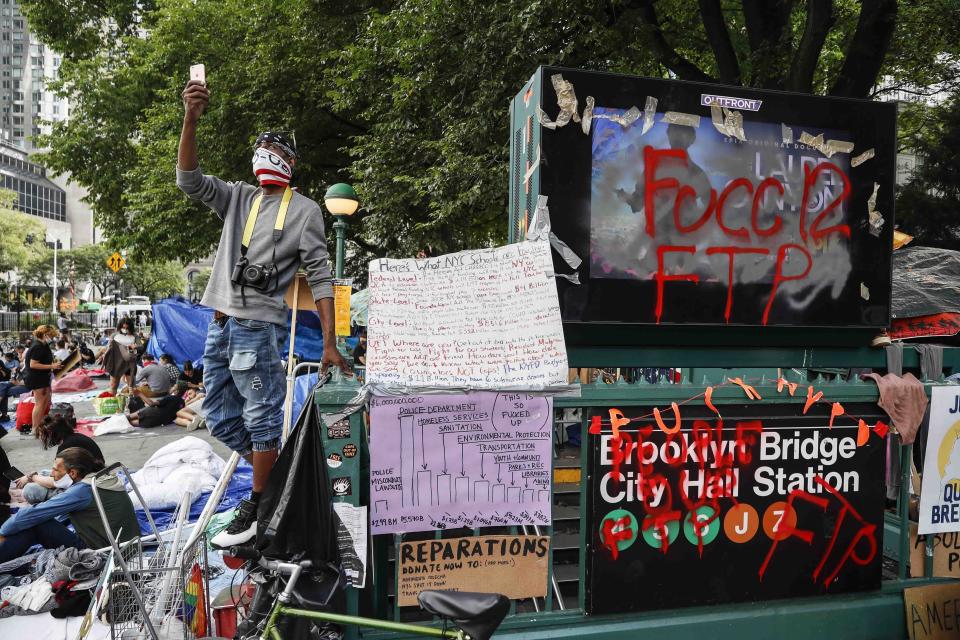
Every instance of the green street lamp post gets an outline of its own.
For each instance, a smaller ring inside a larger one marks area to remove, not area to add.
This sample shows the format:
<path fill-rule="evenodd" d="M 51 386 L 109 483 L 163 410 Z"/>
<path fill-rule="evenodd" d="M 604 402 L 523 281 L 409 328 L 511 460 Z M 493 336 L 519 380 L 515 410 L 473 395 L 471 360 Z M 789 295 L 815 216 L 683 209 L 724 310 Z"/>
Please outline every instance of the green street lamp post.
<path fill-rule="evenodd" d="M 324 202 L 329 212 L 336 218 L 333 227 L 336 237 L 335 278 L 343 278 L 344 240 L 347 225 L 346 218 L 355 213 L 359 207 L 359 198 L 351 185 L 344 183 L 337 183 L 328 188 L 324 197 Z"/>

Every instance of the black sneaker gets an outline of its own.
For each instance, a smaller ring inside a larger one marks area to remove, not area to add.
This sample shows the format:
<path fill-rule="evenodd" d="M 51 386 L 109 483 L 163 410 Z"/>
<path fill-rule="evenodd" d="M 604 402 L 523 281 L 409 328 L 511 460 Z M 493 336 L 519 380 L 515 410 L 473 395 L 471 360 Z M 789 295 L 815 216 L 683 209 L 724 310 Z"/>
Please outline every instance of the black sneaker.
<path fill-rule="evenodd" d="M 247 499 L 243 499 L 235 512 L 234 517 L 226 529 L 219 533 L 211 539 L 211 545 L 216 548 L 226 549 L 232 546 L 243 545 L 255 538 L 257 530 L 257 503 Z"/>

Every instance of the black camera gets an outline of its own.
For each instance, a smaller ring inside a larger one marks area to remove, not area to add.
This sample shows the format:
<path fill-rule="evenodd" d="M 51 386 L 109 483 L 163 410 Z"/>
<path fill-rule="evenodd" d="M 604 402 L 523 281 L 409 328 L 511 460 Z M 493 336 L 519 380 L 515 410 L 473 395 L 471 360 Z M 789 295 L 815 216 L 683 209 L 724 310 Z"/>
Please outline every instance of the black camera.
<path fill-rule="evenodd" d="M 246 257 L 241 257 L 233 269 L 231 279 L 234 284 L 247 287 L 261 291 L 267 291 L 271 285 L 271 281 L 278 277 L 278 271 L 275 264 L 265 265 L 257 263 L 251 264 Z"/>

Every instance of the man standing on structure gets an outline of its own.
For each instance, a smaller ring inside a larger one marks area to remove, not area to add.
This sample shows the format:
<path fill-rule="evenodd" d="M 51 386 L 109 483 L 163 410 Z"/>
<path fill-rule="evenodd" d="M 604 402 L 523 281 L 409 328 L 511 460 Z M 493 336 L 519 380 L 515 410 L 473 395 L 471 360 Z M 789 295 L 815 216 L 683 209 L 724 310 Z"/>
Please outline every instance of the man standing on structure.
<path fill-rule="evenodd" d="M 205 83 L 192 79 L 182 92 L 185 112 L 177 159 L 177 186 L 191 198 L 205 203 L 224 222 L 211 275 L 201 302 L 216 311 L 208 329 L 204 354 L 204 410 L 209 431 L 224 444 L 245 457 L 253 466 L 253 485 L 250 499 L 242 501 L 229 527 L 210 541 L 221 548 L 248 543 L 256 536 L 258 503 L 278 454 L 281 436 L 285 378 L 279 348 L 285 337 L 288 318 L 284 295 L 301 265 L 305 270 L 320 318 L 323 335 L 323 370 L 333 365 L 350 374 L 350 368 L 335 346 L 332 280 L 321 208 L 316 202 L 292 190 L 289 185 L 298 156 L 294 141 L 281 133 L 265 132 L 258 137 L 253 149 L 252 168 L 260 187 L 241 182 L 227 182 L 202 173 L 197 160 L 196 125 L 210 98 Z"/>

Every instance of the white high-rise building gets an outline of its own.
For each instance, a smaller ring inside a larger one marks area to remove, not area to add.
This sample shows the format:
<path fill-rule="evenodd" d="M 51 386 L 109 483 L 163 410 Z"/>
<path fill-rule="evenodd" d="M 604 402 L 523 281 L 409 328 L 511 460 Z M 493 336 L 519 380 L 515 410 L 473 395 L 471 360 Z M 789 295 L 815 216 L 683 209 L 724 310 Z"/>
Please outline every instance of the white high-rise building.
<path fill-rule="evenodd" d="M 61 57 L 33 35 L 15 0 L 0 0 L 0 161 L 1 185 L 18 192 L 17 209 L 40 218 L 47 228 L 49 241 L 59 240 L 65 249 L 93 243 L 99 241 L 90 207 L 81 200 L 87 192 L 76 184 L 67 184 L 67 176 L 47 174 L 29 160 L 29 154 L 37 149 L 33 137 L 50 132 L 52 122 L 66 120 L 70 116 L 69 103 L 47 88 L 47 83 L 58 76 Z M 44 205 L 53 203 L 52 209 Z"/>

